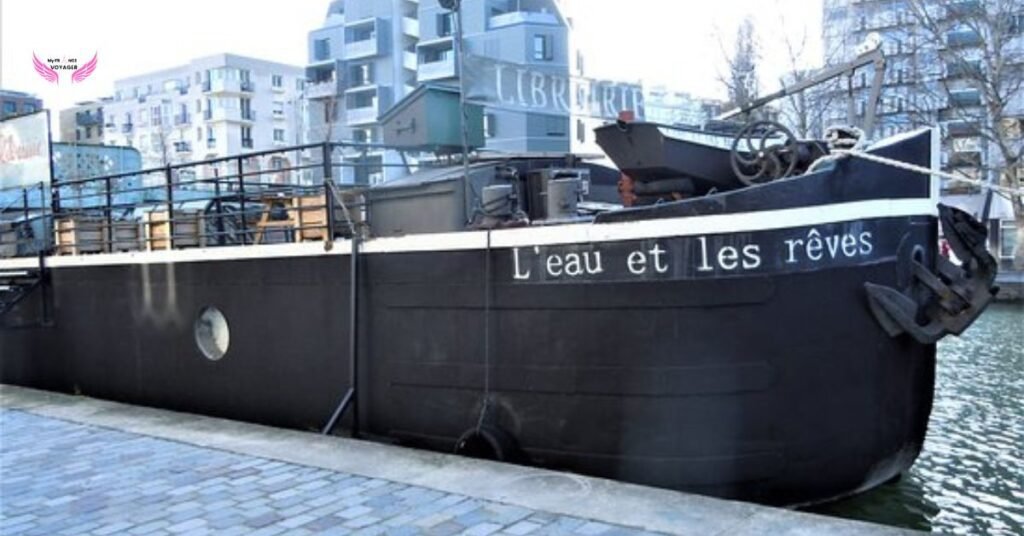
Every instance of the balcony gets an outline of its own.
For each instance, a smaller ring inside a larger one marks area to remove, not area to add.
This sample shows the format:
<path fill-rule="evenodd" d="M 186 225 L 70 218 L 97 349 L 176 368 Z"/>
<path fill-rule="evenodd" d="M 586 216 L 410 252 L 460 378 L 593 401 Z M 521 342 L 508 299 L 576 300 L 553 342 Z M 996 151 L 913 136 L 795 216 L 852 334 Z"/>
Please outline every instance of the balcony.
<path fill-rule="evenodd" d="M 131 123 L 126 123 L 121 125 L 121 132 L 125 134 L 131 133 L 133 130 L 133 124 Z"/>
<path fill-rule="evenodd" d="M 971 89 L 967 90 L 954 90 L 949 92 L 948 98 L 950 106 L 962 107 L 979 106 L 982 104 L 981 95 L 979 91 Z"/>
<path fill-rule="evenodd" d="M 176 114 L 173 119 L 175 125 L 188 125 L 191 121 L 190 115 L 186 113 L 187 114 Z"/>
<path fill-rule="evenodd" d="M 227 108 L 221 108 L 217 109 L 204 111 L 204 119 L 208 121 L 213 121 L 248 122 L 255 121 L 256 116 L 255 111 L 249 110 L 243 111 L 236 108 L 225 109 Z"/>
<path fill-rule="evenodd" d="M 418 39 L 420 36 L 420 27 L 418 19 L 410 17 L 402 17 L 402 30 L 404 35 L 410 36 Z"/>
<path fill-rule="evenodd" d="M 379 105 L 376 103 L 372 104 L 372 105 L 358 108 L 354 108 L 346 110 L 346 121 L 349 126 L 355 126 L 376 123 L 379 113 Z"/>
<path fill-rule="evenodd" d="M 94 126 L 103 124 L 103 117 L 102 112 L 95 114 L 78 112 L 80 113 L 76 113 L 76 125 L 85 127 Z"/>
<path fill-rule="evenodd" d="M 969 17 L 984 14 L 984 8 L 978 0 L 962 0 L 961 1 L 950 3 L 946 7 L 947 16 L 951 18 Z"/>
<path fill-rule="evenodd" d="M 438 61 L 419 63 L 417 71 L 417 80 L 421 83 L 437 80 L 458 77 L 458 72 L 456 63 L 454 60 L 454 55 L 450 55 Z"/>
<path fill-rule="evenodd" d="M 957 138 L 962 137 L 970 137 L 978 135 L 980 128 L 979 122 L 969 121 L 951 121 L 946 124 L 946 127 L 948 136 Z"/>
<path fill-rule="evenodd" d="M 217 145 L 217 140 L 213 138 L 208 138 L 206 142 L 207 148 L 210 149 L 216 149 Z"/>
<path fill-rule="evenodd" d="M 306 87 L 306 97 L 309 99 L 321 99 L 335 97 L 341 93 L 340 85 L 334 77 L 326 80 L 313 82 L 307 82 Z"/>
<path fill-rule="evenodd" d="M 516 11 L 493 16 L 489 20 L 489 28 L 496 29 L 521 24 L 546 25 L 559 26 L 560 22 L 557 16 L 552 13 L 545 12 L 523 11 Z"/>
<path fill-rule="evenodd" d="M 351 60 L 374 57 L 386 52 L 384 38 L 387 33 L 383 20 L 375 18 L 371 18 L 346 24 L 345 29 L 344 59 Z"/>
<path fill-rule="evenodd" d="M 969 47 L 980 46 L 983 42 L 981 35 L 972 30 L 959 31 L 951 32 L 946 35 L 946 43 L 949 48 Z"/>
<path fill-rule="evenodd" d="M 175 152 L 180 153 L 186 153 L 191 152 L 191 143 L 187 141 L 179 141 L 174 143 L 174 148 Z"/>
<path fill-rule="evenodd" d="M 415 52 L 404 51 L 402 56 L 403 64 L 403 68 L 413 71 L 417 71 L 418 67 L 418 58 Z"/>
<path fill-rule="evenodd" d="M 242 138 L 241 142 L 241 146 L 244 148 L 248 149 L 252 149 L 254 144 L 253 143 L 253 139 L 251 138 Z"/>
<path fill-rule="evenodd" d="M 252 81 L 227 80 L 222 79 L 218 80 L 209 80 L 203 82 L 203 91 L 206 93 L 235 93 L 252 92 L 254 87 Z"/>

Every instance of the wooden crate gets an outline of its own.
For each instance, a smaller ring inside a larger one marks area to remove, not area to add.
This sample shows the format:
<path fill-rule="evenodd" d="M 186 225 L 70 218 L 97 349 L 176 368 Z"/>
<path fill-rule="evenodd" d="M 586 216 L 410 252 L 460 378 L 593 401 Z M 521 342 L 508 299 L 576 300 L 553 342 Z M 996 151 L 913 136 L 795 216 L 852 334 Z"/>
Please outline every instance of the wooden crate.
<path fill-rule="evenodd" d="M 104 224 L 104 232 L 103 236 L 107 247 L 107 251 L 118 252 L 138 251 L 144 249 L 143 243 L 145 234 L 142 223 L 134 220 L 117 220 L 112 222 L 112 233 L 108 233 L 105 221 Z"/>
<path fill-rule="evenodd" d="M 7 258 L 17 256 L 18 243 L 17 232 L 12 222 L 0 222 L 0 258 Z"/>
<path fill-rule="evenodd" d="M 325 240 L 327 233 L 327 205 L 324 195 L 309 196 L 296 197 L 293 204 L 295 208 L 296 232 L 297 241 Z M 359 223 L 361 211 L 359 207 L 354 206 L 359 202 L 357 195 L 344 192 L 341 196 L 349 210 L 349 214 L 354 223 Z M 348 236 L 348 226 L 343 209 L 335 203 L 334 212 L 335 231 Z"/>
<path fill-rule="evenodd" d="M 104 222 L 102 218 L 83 216 L 69 216 L 57 220 L 54 232 L 56 254 L 61 255 L 74 255 L 103 252 L 105 245 Z"/>
<path fill-rule="evenodd" d="M 172 249 L 172 244 L 174 249 L 193 247 L 201 247 L 205 245 L 203 226 L 203 221 L 198 211 L 190 211 L 180 210 L 174 212 L 173 231 L 174 231 L 173 244 L 170 239 L 171 226 L 168 220 L 168 211 L 152 211 L 145 214 L 144 223 L 146 249 L 151 251 Z"/>

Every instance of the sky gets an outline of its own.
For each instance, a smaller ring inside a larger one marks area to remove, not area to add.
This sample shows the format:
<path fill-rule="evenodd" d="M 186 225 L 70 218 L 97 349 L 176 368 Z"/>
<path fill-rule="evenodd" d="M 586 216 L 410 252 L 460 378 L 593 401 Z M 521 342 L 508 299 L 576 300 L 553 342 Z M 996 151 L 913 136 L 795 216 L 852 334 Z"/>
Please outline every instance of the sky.
<path fill-rule="evenodd" d="M 322 24 L 329 0 L 176 0 L 167 3 L 148 0 L 0 0 L 0 88 L 37 93 L 47 107 L 57 111 L 78 102 L 111 95 L 114 80 L 180 65 L 193 58 L 226 52 L 299 65 L 306 64 L 306 33 Z M 819 0 L 563 0 L 574 23 L 575 37 L 584 50 L 587 76 L 667 86 L 707 98 L 725 98 L 724 88 L 716 78 L 725 68 L 725 50 L 731 50 L 738 24 L 747 16 L 753 17 L 762 51 L 760 72 L 763 92 L 775 89 L 779 76 L 790 69 L 784 36 L 802 52 L 802 68 L 820 63 L 821 5 Z M 81 64 L 97 53 L 99 62 L 93 75 L 82 83 L 72 84 L 65 73 L 58 86 L 46 82 L 33 70 L 32 55 L 78 57 Z"/>

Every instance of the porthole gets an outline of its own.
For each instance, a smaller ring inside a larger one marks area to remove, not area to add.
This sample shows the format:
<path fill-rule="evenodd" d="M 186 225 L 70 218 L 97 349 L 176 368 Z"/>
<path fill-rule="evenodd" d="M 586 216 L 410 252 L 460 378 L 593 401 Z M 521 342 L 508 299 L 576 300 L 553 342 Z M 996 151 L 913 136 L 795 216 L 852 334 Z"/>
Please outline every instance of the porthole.
<path fill-rule="evenodd" d="M 197 347 L 206 358 L 212 361 L 220 360 L 228 352 L 230 341 L 230 335 L 228 323 L 223 313 L 215 307 L 209 306 L 201 310 L 194 324 L 194 334 Z"/>

